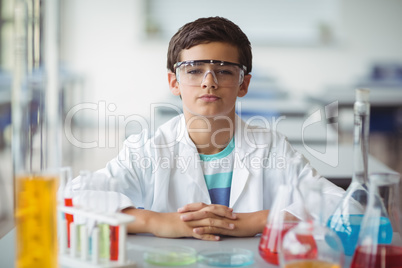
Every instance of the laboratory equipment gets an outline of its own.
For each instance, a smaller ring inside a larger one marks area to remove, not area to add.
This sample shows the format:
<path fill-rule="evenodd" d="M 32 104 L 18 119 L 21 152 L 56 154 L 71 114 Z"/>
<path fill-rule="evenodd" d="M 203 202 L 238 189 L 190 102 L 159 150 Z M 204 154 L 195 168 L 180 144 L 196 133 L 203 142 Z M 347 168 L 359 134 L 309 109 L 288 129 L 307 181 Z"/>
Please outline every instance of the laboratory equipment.
<path fill-rule="evenodd" d="M 32 21 L 28 14 L 27 2 L 19 0 L 14 2 L 15 63 L 13 77 L 12 103 L 13 139 L 13 167 L 15 186 L 16 260 L 16 267 L 37 267 L 50 268 L 57 267 L 58 254 L 57 245 L 57 195 L 61 154 L 61 144 L 59 139 L 61 131 L 61 118 L 57 68 L 58 64 L 57 42 L 58 28 L 57 14 L 58 0 L 40 2 L 44 5 L 40 10 L 42 20 L 40 36 L 44 43 L 39 45 L 37 51 L 43 52 L 40 58 L 44 61 L 37 62 L 38 66 L 29 65 L 27 47 L 31 42 L 28 37 L 28 29 L 36 26 L 37 22 Z M 35 85 L 36 72 L 42 62 L 46 78 L 42 84 Z"/>
<path fill-rule="evenodd" d="M 110 201 L 107 205 L 111 205 L 112 207 L 106 211 L 118 212 L 120 207 L 120 186 L 116 178 L 112 177 L 108 179 L 108 195 L 110 195 L 110 197 L 116 201 L 116 204 L 117 205 L 113 206 Z M 118 261 L 119 241 L 119 226 L 109 226 L 110 238 L 110 260 L 114 261 Z"/>
<path fill-rule="evenodd" d="M 145 262 L 152 265 L 163 266 L 168 266 L 172 267 L 183 266 L 189 265 L 195 263 L 197 260 L 197 254 L 196 250 L 190 247 L 174 245 L 170 245 L 168 246 L 158 246 L 150 248 L 146 248 L 144 253 L 143 258 Z"/>
<path fill-rule="evenodd" d="M 58 177 L 50 174 L 30 174 L 26 175 L 15 175 L 16 189 L 16 210 L 15 214 L 16 226 L 16 247 L 17 254 L 16 267 L 57 267 L 57 237 L 56 194 L 58 187 Z"/>
<path fill-rule="evenodd" d="M 95 212 L 91 210 L 87 210 L 81 207 L 75 206 L 71 207 L 63 206 L 58 206 L 58 210 L 61 212 L 84 218 L 88 221 L 93 221 L 110 226 L 118 226 L 120 231 L 119 233 L 118 246 L 118 256 L 117 260 L 101 259 L 99 246 L 100 238 L 100 232 L 98 227 L 95 227 L 90 234 L 92 240 L 85 239 L 89 234 L 86 224 L 81 226 L 80 235 L 82 237 L 79 237 L 77 225 L 73 222 L 70 226 L 71 230 L 71 248 L 68 250 L 65 244 L 60 247 L 65 249 L 60 254 L 59 263 L 68 267 L 108 267 L 129 268 L 136 267 L 136 263 L 127 260 L 126 253 L 127 224 L 135 220 L 135 217 L 121 213 L 109 213 Z M 82 240 L 80 250 L 78 250 L 78 239 Z M 61 224 L 62 228 L 66 228 L 66 224 Z M 89 254 L 89 247 L 91 247 L 91 254 Z M 62 233 L 66 234 L 68 232 L 64 231 Z M 91 245 L 89 245 L 89 241 L 91 241 Z"/>
<path fill-rule="evenodd" d="M 269 263 L 279 265 L 279 260 L 278 256 L 279 250 L 279 243 L 288 230 L 297 225 L 299 219 L 288 212 L 289 207 L 302 204 L 302 197 L 297 186 L 299 182 L 297 168 L 301 166 L 299 163 L 302 159 L 298 156 L 288 162 L 287 171 L 286 171 L 278 176 L 287 176 L 278 179 L 283 179 L 281 184 L 276 192 L 276 196 L 267 219 L 267 222 L 262 234 L 259 245 L 259 253 L 262 258 Z M 300 212 L 303 218 L 307 216 L 302 205 Z"/>
<path fill-rule="evenodd" d="M 105 214 L 109 211 L 107 210 L 109 201 L 108 183 L 109 177 L 104 174 L 92 173 L 87 171 L 82 173 L 80 177 L 81 189 L 81 193 L 79 199 L 82 206 L 86 207 L 86 209 L 103 214 Z M 103 222 L 97 222 L 90 219 L 87 223 L 88 227 L 91 231 L 95 224 L 99 230 L 99 255 L 102 260 L 110 260 L 110 227 L 107 223 Z"/>
<path fill-rule="evenodd" d="M 63 167 L 60 171 L 60 184 L 58 192 L 58 201 L 59 205 L 63 204 L 66 206 L 73 206 L 73 202 L 72 179 L 72 172 L 71 167 Z M 65 221 L 67 228 L 67 246 L 70 247 L 70 224 L 75 221 L 73 215 L 69 214 L 65 214 L 59 213 L 59 216 L 63 216 L 64 217 L 59 217 L 59 222 L 65 220 Z"/>
<path fill-rule="evenodd" d="M 345 250 L 345 254 L 350 256 L 353 255 L 357 242 L 361 224 L 367 203 L 368 193 L 368 149 L 370 108 L 369 99 L 369 89 L 356 89 L 356 101 L 354 105 L 354 160 L 353 164 L 354 172 L 351 183 L 347 189 L 343 198 L 331 216 L 328 220 L 327 225 L 336 232 L 341 239 Z"/>
<path fill-rule="evenodd" d="M 219 249 L 209 250 L 204 250 L 198 253 L 198 263 L 205 266 L 224 267 L 241 267 L 248 266 L 254 263 L 254 255 L 252 251 L 246 249 L 240 248 L 223 248 Z"/>
<path fill-rule="evenodd" d="M 289 230 L 284 236 L 280 245 L 280 263 L 281 267 L 322 267 L 341 268 L 344 264 L 344 252 L 342 244 L 336 233 L 331 229 L 326 226 L 323 218 L 324 212 L 325 197 L 322 193 L 322 184 L 318 181 L 313 184 L 309 185 L 309 189 L 304 196 L 306 210 L 308 211 L 310 216 L 298 223 L 297 226 Z M 318 213 L 314 213 L 318 205 Z"/>
<path fill-rule="evenodd" d="M 70 224 L 71 242 L 71 247 L 68 249 L 66 245 L 60 245 L 61 252 L 60 263 L 63 265 L 69 265 L 75 267 L 135 267 L 135 263 L 131 262 L 126 259 L 126 241 L 127 229 L 126 225 L 134 220 L 133 216 L 127 215 L 119 212 L 119 199 L 118 184 L 115 178 L 109 177 L 104 174 L 98 173 L 92 173 L 88 171 L 81 171 L 79 178 L 74 179 L 72 188 L 77 190 L 73 194 L 73 206 L 59 206 L 58 209 L 67 215 L 73 215 L 75 221 Z M 61 223 L 62 229 L 67 227 L 67 224 Z M 68 234 L 63 229 L 62 234 Z M 62 238 L 59 243 L 66 240 Z"/>
<path fill-rule="evenodd" d="M 361 229 L 356 250 L 351 265 L 352 268 L 372 268 L 376 267 L 387 268 L 391 268 L 402 267 L 402 243 L 400 239 L 402 230 L 401 215 L 399 204 L 399 186 L 400 178 L 398 173 L 374 173 L 370 175 L 370 188 L 369 193 L 368 206 L 362 222 Z"/>

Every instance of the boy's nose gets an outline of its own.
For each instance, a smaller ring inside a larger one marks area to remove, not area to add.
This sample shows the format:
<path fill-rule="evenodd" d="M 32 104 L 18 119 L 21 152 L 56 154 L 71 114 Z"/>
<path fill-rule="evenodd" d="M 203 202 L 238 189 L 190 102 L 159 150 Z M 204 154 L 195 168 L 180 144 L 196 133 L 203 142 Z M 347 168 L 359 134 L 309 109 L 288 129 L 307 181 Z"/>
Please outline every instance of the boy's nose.
<path fill-rule="evenodd" d="M 218 82 L 216 76 L 214 72 L 210 70 L 205 73 L 202 81 L 201 84 L 202 87 L 206 87 L 211 86 L 215 88 L 218 86 Z M 208 75 L 209 74 L 211 75 Z"/>

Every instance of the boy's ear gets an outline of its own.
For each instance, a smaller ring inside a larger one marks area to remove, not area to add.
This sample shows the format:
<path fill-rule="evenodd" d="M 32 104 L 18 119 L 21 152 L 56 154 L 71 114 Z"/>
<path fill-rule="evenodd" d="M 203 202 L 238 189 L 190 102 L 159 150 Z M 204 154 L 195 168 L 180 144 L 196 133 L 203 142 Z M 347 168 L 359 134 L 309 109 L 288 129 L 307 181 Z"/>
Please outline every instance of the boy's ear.
<path fill-rule="evenodd" d="M 252 78 L 251 74 L 248 74 L 244 76 L 244 80 L 242 84 L 240 86 L 240 90 L 239 88 L 238 95 L 236 96 L 240 97 L 244 97 L 247 94 L 249 85 L 250 84 L 251 76 Z"/>
<path fill-rule="evenodd" d="M 176 78 L 176 74 L 172 72 L 168 72 L 168 81 L 170 90 L 174 95 L 179 96 L 181 95 L 179 87 L 179 85 Z"/>

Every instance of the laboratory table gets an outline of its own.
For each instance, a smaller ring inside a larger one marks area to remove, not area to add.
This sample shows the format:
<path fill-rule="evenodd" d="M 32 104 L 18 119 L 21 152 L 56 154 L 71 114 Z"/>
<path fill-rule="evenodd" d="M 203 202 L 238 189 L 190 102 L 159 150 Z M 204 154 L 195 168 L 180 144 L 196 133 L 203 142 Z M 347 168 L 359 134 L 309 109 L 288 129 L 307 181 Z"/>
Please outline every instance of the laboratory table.
<path fill-rule="evenodd" d="M 159 246 L 166 247 L 173 246 L 184 246 L 191 247 L 197 251 L 206 250 L 240 248 L 251 250 L 254 254 L 254 263 L 248 266 L 257 268 L 268 267 L 280 267 L 265 262 L 260 256 L 258 252 L 258 245 L 260 240 L 260 236 L 240 238 L 228 237 L 221 238 L 221 241 L 204 241 L 192 238 L 179 238 L 175 239 L 167 238 L 159 238 L 152 235 L 142 234 L 144 235 L 128 235 L 127 240 L 127 258 L 131 261 L 136 263 L 136 267 L 164 267 L 149 264 L 143 261 L 143 257 L 144 251 L 139 250 L 138 246 L 145 248 Z M 10 268 L 14 267 L 14 249 L 15 243 L 14 239 L 15 233 L 15 228 L 7 234 L 7 235 L 0 239 L 0 252 L 1 268 Z M 402 243 L 400 236 L 395 233 L 392 244 L 401 245 Z M 351 261 L 351 257 L 346 256 L 345 261 L 345 267 L 349 267 Z M 180 267 L 207 267 L 196 263 L 190 265 L 182 266 Z"/>
<path fill-rule="evenodd" d="M 194 249 L 198 252 L 202 250 L 206 250 L 239 248 L 251 250 L 254 254 L 254 263 L 245 267 L 253 267 L 257 268 L 261 267 L 280 267 L 265 262 L 260 256 L 258 252 L 258 245 L 260 240 L 260 236 L 240 238 L 226 237 L 221 238 L 221 241 L 204 241 L 192 238 L 179 238 L 175 239 L 167 238 L 159 238 L 152 235 L 128 235 L 127 242 L 127 259 L 136 263 L 136 267 L 157 267 L 159 268 L 164 267 L 149 264 L 143 261 L 143 257 L 144 251 L 138 250 L 138 244 L 142 247 L 177 246 L 177 245 L 190 247 Z M 14 250 L 15 243 L 14 239 L 15 233 L 15 228 L 7 234 L 7 235 L 0 239 L 0 252 L 1 268 L 10 268 L 14 267 Z M 197 263 L 193 264 L 179 267 L 191 268 L 196 267 L 213 267 L 211 266 L 203 266 Z"/>

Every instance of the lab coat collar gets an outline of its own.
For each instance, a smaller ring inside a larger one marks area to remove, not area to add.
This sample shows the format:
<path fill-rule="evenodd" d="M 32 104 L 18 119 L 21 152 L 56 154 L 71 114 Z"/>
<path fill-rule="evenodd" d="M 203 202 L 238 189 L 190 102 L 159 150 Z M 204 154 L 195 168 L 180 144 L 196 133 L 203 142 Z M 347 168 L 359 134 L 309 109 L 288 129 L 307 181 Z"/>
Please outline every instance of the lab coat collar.
<path fill-rule="evenodd" d="M 231 191 L 230 196 L 230 207 L 234 207 L 236 202 L 239 198 L 244 189 L 249 178 L 250 173 L 248 169 L 247 161 L 246 157 L 252 153 L 256 149 L 254 137 L 253 135 L 247 135 L 250 127 L 236 114 L 235 117 L 235 152 Z M 200 164 L 199 154 L 198 156 L 196 147 L 190 138 L 187 130 L 184 115 L 181 115 L 179 126 L 177 131 L 179 131 L 176 141 L 184 144 L 187 149 L 181 152 L 186 155 L 191 154 L 196 155 L 197 159 L 193 159 L 198 162 L 197 166 L 198 166 L 196 173 L 192 175 L 195 182 L 201 190 L 201 194 L 209 199 L 209 194 L 206 186 L 205 181 Z"/>
<path fill-rule="evenodd" d="M 253 135 L 247 135 L 250 128 L 236 113 L 235 118 L 235 152 L 238 156 L 240 160 L 245 159 L 243 158 L 252 153 L 256 148 L 256 142 L 254 139 Z M 186 123 L 185 118 L 183 114 L 181 114 L 179 119 L 180 121 L 178 125 L 177 133 L 176 138 L 176 142 L 184 143 L 189 146 L 196 150 L 196 147 L 190 137 L 188 131 L 186 127 Z"/>

